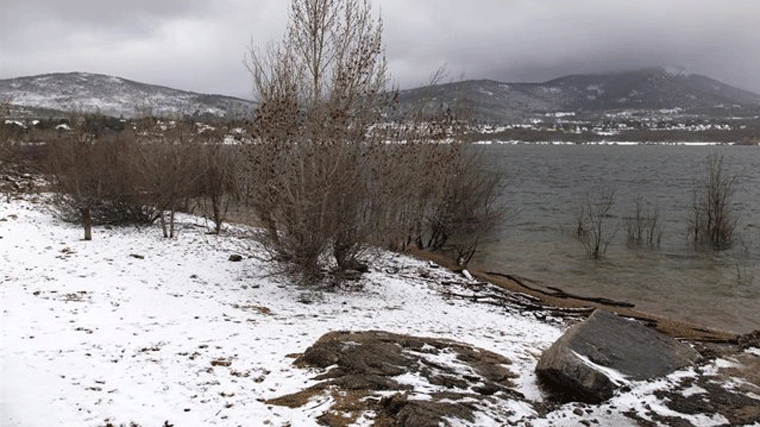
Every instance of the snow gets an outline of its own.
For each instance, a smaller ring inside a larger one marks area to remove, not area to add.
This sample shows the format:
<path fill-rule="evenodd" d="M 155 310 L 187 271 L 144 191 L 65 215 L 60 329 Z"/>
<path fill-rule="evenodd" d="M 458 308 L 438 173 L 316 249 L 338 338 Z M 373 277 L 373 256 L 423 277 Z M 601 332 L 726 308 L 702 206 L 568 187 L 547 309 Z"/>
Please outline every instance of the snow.
<path fill-rule="evenodd" d="M 0 204 L 2 330 L 0 404 L 3 426 L 89 425 L 134 422 L 142 426 L 160 426 L 166 421 L 182 426 L 260 424 L 265 422 L 312 426 L 323 408 L 292 409 L 267 405 L 262 400 L 296 392 L 308 386 L 314 373 L 293 366 L 291 354 L 301 352 L 328 331 L 381 329 L 393 332 L 460 340 L 504 355 L 514 361 L 513 371 L 532 374 L 537 350 L 547 347 L 560 335 L 562 330 L 530 318 L 511 316 L 496 308 L 446 301 L 428 280 L 421 279 L 416 271 L 431 267 L 425 262 L 390 254 L 381 254 L 361 291 L 325 293 L 313 304 L 298 303 L 304 291 L 271 274 L 270 265 L 253 257 L 237 264 L 226 260 L 231 253 L 262 254 L 246 228 L 230 227 L 223 236 L 208 235 L 204 219 L 183 215 L 178 239 L 163 239 L 158 228 L 94 228 L 94 241 L 81 241 L 81 228 L 59 222 L 43 205 L 23 200 Z M 383 272 L 392 266 L 400 271 L 394 275 Z M 435 274 L 457 276 L 438 268 Z"/>
<path fill-rule="evenodd" d="M 601 87 L 603 86 L 598 84 L 596 85 L 591 85 L 587 86 L 586 91 L 595 92 L 598 94 L 596 95 L 601 95 L 605 93 L 605 90 Z"/>
<path fill-rule="evenodd" d="M 688 388 L 683 390 L 681 393 L 684 397 L 689 397 L 700 394 L 707 393 L 707 391 L 699 386 L 693 385 L 692 386 Z"/>
<path fill-rule="evenodd" d="M 572 354 L 577 358 L 585 365 L 590 368 L 599 372 L 606 376 L 613 384 L 617 386 L 621 386 L 629 383 L 629 381 L 625 375 L 611 368 L 599 365 L 593 362 L 587 357 L 576 352 L 571 350 Z"/>
<path fill-rule="evenodd" d="M 664 67 L 664 71 L 668 74 L 675 76 L 679 76 L 686 77 L 690 76 L 694 73 L 687 68 L 680 66 L 672 65 L 668 65 Z"/>
<path fill-rule="evenodd" d="M 235 111 L 249 111 L 252 107 L 249 102 L 233 98 L 218 96 L 211 99 L 198 94 L 165 88 L 158 86 L 135 84 L 118 77 L 84 73 L 73 73 L 69 74 L 54 74 L 29 78 L 23 78 L 7 86 L 4 95 L 20 106 L 106 114 L 116 117 L 130 117 L 143 114 L 149 111 L 156 115 L 171 116 L 191 115 L 195 113 L 207 113 L 218 116 L 226 116 Z"/>
<path fill-rule="evenodd" d="M 329 395 L 314 396 L 305 406 L 294 409 L 266 404 L 265 400 L 297 392 L 317 382 L 311 378 L 325 371 L 294 367 L 293 358 L 327 332 L 338 330 L 376 330 L 461 341 L 510 358 L 516 389 L 530 401 L 543 401 L 534 371 L 538 358 L 562 333 L 564 328 L 509 309 L 444 298 L 442 282 L 462 282 L 467 279 L 428 262 L 379 251 L 359 290 L 316 291 L 300 288 L 274 274 L 254 236 L 257 230 L 229 225 L 220 237 L 206 233 L 211 225 L 199 217 L 180 214 L 177 239 L 162 239 L 159 227 L 115 228 L 94 227 L 92 242 L 81 241 L 82 229 L 58 220 L 44 202 L 29 197 L 0 203 L 0 423 L 5 427 L 130 425 L 131 421 L 142 427 L 170 424 L 183 427 L 257 425 L 317 426 L 317 418 L 334 402 Z M 652 392 L 670 389 L 698 373 L 689 368 L 652 382 L 632 381 L 609 401 L 577 415 L 576 403 L 562 405 L 542 416 L 526 401 L 496 399 L 485 402 L 475 414 L 477 426 L 503 425 L 505 420 L 522 426 L 528 419 L 533 426 L 571 426 L 591 417 L 604 425 L 636 425 L 623 412 L 647 413 L 674 414 Z M 439 390 L 415 374 L 405 374 L 394 379 L 416 386 L 416 399 Z M 677 415 L 696 425 L 711 426 L 727 422 L 722 416 L 707 414 Z M 431 361 L 461 368 L 463 375 L 471 370 L 448 352 L 422 355 Z M 737 365 L 735 360 L 719 359 L 702 369 L 706 373 Z M 371 426 L 373 413 L 362 415 L 354 425 Z M 228 262 L 230 253 L 246 256 L 243 262 Z M 702 392 L 698 387 L 686 388 L 691 395 Z M 469 425 L 463 420 L 451 420 L 452 425 Z M 758 356 L 760 352 L 750 349 L 747 354 Z"/>
<path fill-rule="evenodd" d="M 4 124 L 9 125 L 13 125 L 26 129 L 27 127 L 25 124 L 19 121 L 15 120 L 6 120 L 5 119 Z"/>

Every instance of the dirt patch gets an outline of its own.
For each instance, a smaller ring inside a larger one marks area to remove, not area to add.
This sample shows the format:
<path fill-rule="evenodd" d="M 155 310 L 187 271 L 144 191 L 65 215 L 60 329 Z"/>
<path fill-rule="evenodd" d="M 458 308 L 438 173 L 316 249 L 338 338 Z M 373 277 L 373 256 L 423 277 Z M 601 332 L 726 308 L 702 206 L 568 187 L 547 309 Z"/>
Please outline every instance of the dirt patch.
<path fill-rule="evenodd" d="M 272 311 L 266 307 L 253 304 L 243 304 L 243 305 L 235 303 L 231 305 L 233 308 L 245 311 L 258 313 L 265 315 L 273 315 Z"/>

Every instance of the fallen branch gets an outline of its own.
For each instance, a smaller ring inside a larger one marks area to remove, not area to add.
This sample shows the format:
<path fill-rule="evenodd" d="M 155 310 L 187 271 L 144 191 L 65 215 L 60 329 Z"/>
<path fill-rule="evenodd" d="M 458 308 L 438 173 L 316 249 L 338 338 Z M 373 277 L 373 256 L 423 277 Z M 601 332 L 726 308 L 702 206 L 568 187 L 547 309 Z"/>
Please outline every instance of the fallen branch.
<path fill-rule="evenodd" d="M 526 285 L 522 280 L 515 276 L 496 272 L 486 272 L 486 274 L 506 278 L 516 283 L 522 287 L 534 292 L 553 297 L 565 299 L 575 299 L 575 300 L 591 302 L 613 307 L 621 307 L 632 308 L 636 305 L 628 302 L 617 301 L 601 297 L 589 297 L 568 293 L 556 287 L 547 287 L 551 292 L 546 291 L 546 290 Z"/>
<path fill-rule="evenodd" d="M 512 292 L 489 283 L 478 282 L 476 283 L 465 283 L 448 281 L 441 284 L 448 286 L 441 291 L 445 296 L 467 300 L 474 302 L 489 304 L 506 308 L 515 308 L 528 311 L 551 313 L 565 318 L 575 318 L 588 316 L 594 309 L 593 307 L 571 308 L 563 308 L 545 304 L 538 298 L 525 294 L 517 292 Z M 471 291 L 471 294 L 461 293 L 456 292 L 451 289 L 452 286 L 459 286 Z"/>

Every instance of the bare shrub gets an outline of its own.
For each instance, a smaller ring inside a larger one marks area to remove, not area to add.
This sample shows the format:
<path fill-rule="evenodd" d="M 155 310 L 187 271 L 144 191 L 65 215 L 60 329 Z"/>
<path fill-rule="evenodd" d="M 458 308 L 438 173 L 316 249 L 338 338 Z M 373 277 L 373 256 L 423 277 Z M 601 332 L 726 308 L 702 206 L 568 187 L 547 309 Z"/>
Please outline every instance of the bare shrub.
<path fill-rule="evenodd" d="M 5 192 L 7 200 L 10 200 L 12 193 L 17 190 L 17 184 L 9 176 L 16 167 L 16 163 L 18 159 L 18 155 L 14 137 L 18 132 L 18 126 L 12 123 L 5 123 L 10 113 L 10 101 L 0 100 L 0 191 Z"/>
<path fill-rule="evenodd" d="M 17 180 L 27 173 L 39 173 L 38 162 L 42 151 L 38 145 L 28 144 L 30 125 L 23 120 L 14 119 L 13 108 L 10 98 L 6 99 L 0 98 L 0 174 L 5 175 L 0 178 L 0 191 L 7 191 L 9 196 L 13 192 L 22 192 L 28 190 L 30 186 L 21 184 Z"/>
<path fill-rule="evenodd" d="M 694 243 L 698 245 L 706 245 L 717 250 L 729 249 L 734 241 L 734 235 L 738 219 L 738 209 L 733 199 L 738 181 L 738 176 L 729 172 L 724 166 L 723 157 L 713 153 L 706 159 L 704 175 L 694 181 L 692 214 L 689 225 L 690 229 L 690 235 Z"/>
<path fill-rule="evenodd" d="M 646 201 L 643 196 L 638 196 L 634 201 L 629 214 L 625 219 L 627 229 L 628 243 L 634 245 L 647 245 L 651 247 L 660 245 L 662 234 L 662 227 L 659 221 L 659 208 Z"/>
<path fill-rule="evenodd" d="M 281 260 L 289 262 L 308 277 L 318 276 L 320 268 L 320 257 L 331 248 L 340 268 L 366 268 L 355 257 L 366 233 L 361 226 L 364 210 L 366 152 L 368 127 L 379 117 L 378 102 L 385 85 L 385 61 L 382 55 L 380 22 L 372 20 L 370 3 L 353 0 L 309 0 L 292 2 L 288 32 L 280 46 L 273 46 L 264 54 L 251 49 L 249 67 L 260 104 L 253 128 L 259 142 L 248 147 L 247 184 L 251 204 L 269 232 L 269 246 Z"/>
<path fill-rule="evenodd" d="M 196 175 L 195 171 L 198 162 L 194 153 L 192 140 L 194 129 L 192 124 L 181 122 L 175 122 L 168 126 L 164 124 L 159 125 L 149 118 L 141 121 L 138 127 L 141 141 L 140 150 L 144 187 L 149 202 L 158 211 L 157 215 L 165 238 L 175 238 L 175 224 L 174 220 L 176 212 L 187 209 L 187 201 L 191 195 L 191 188 Z M 166 220 L 168 212 L 168 225 Z"/>
<path fill-rule="evenodd" d="M 142 184 L 138 151 L 138 147 L 131 133 L 122 132 L 96 138 L 94 134 L 85 131 L 83 127 L 84 118 L 78 117 L 72 120 L 73 128 L 50 145 L 49 163 L 50 173 L 54 177 L 56 190 L 61 195 L 58 206 L 64 219 L 76 220 L 84 225 L 84 240 L 92 240 L 91 226 L 100 224 L 119 225 L 152 223 L 156 217 L 156 210 L 145 203 L 145 195 L 141 190 Z"/>
<path fill-rule="evenodd" d="M 585 194 L 585 199 L 580 205 L 577 217 L 578 225 L 577 236 L 589 255 L 596 259 L 602 258 L 617 231 L 617 227 L 609 225 L 610 212 L 614 206 L 616 189 L 613 185 L 602 183 L 593 190 Z"/>
<path fill-rule="evenodd" d="M 403 250 L 411 246 L 419 249 L 446 252 L 462 266 L 466 265 L 476 252 L 478 246 L 494 227 L 506 218 L 506 209 L 495 202 L 500 187 L 501 177 L 495 174 L 489 174 L 481 168 L 482 160 L 475 152 L 459 142 L 444 144 L 428 141 L 422 142 L 390 145 L 375 157 L 376 163 L 373 170 L 378 171 L 373 180 L 373 212 L 376 217 L 375 230 L 382 230 L 376 243 L 396 250 Z"/>
<path fill-rule="evenodd" d="M 500 190 L 501 176 L 487 173 L 480 167 L 483 160 L 468 154 L 463 160 L 452 179 L 444 189 L 444 198 L 431 222 L 431 236 L 429 248 L 454 252 L 455 259 L 458 265 L 466 266 L 475 254 L 479 245 L 494 229 L 499 224 L 515 213 L 495 202 Z"/>
<path fill-rule="evenodd" d="M 402 250 L 412 245 L 420 249 L 440 249 L 448 238 L 445 228 L 450 207 L 444 206 L 447 198 L 454 198 L 454 187 L 460 182 L 456 179 L 463 169 L 463 146 L 459 142 L 444 144 L 435 136 L 439 133 L 434 117 L 423 121 L 416 120 L 394 125 L 395 134 L 388 137 L 397 142 L 377 146 L 372 153 L 371 207 L 375 228 L 382 240 L 375 244 Z M 437 230 L 432 229 L 439 223 Z"/>
<path fill-rule="evenodd" d="M 492 206 L 495 184 L 465 153 L 461 141 L 463 123 L 446 107 L 434 114 L 394 114 L 398 93 L 386 92 L 386 66 L 381 43 L 382 24 L 372 18 L 368 0 L 308 0 L 292 2 L 290 22 L 285 40 L 263 52 L 251 50 L 248 63 L 259 105 L 252 129 L 255 141 L 247 146 L 241 186 L 267 234 L 266 244 L 275 258 L 293 267 L 290 271 L 310 280 L 321 275 L 330 257 L 340 270 L 367 270 L 363 254 L 369 245 L 390 246 L 398 250 L 412 245 L 424 249 L 455 249 L 462 260 L 469 260 L 487 223 L 496 222 Z"/>
<path fill-rule="evenodd" d="M 151 205 L 158 209 L 164 236 L 171 238 L 175 237 L 174 222 L 175 213 L 179 211 L 190 211 L 193 206 L 199 206 L 210 216 L 214 223 L 214 232 L 218 234 L 221 230 L 231 200 L 237 197 L 239 147 L 223 145 L 227 129 L 224 124 L 218 123 L 207 124 L 186 120 L 180 121 L 158 122 L 150 118 L 146 118 L 139 121 L 138 131 L 140 140 L 140 150 L 145 190 Z"/>
<path fill-rule="evenodd" d="M 259 185 L 249 187 L 250 204 L 255 210 L 268 232 L 267 246 L 272 249 L 278 259 L 294 265 L 299 272 L 311 277 L 318 275 L 320 270 L 320 257 L 332 248 L 337 264 L 343 268 L 362 268 L 354 257 L 358 253 L 367 231 L 360 225 L 364 215 L 362 161 L 358 145 L 333 143 L 321 145 L 307 144 L 286 145 L 260 144 L 249 147 L 248 169 L 250 178 Z"/>
<path fill-rule="evenodd" d="M 195 182 L 194 191 L 200 198 L 205 209 L 207 201 L 210 206 L 211 216 L 214 223 L 214 233 L 219 234 L 226 219 L 231 202 L 239 198 L 238 180 L 240 159 L 240 149 L 236 146 L 225 146 L 224 141 L 226 128 L 218 124 L 216 128 L 199 131 L 199 143 L 196 147 L 197 153 L 196 177 L 191 178 Z"/>

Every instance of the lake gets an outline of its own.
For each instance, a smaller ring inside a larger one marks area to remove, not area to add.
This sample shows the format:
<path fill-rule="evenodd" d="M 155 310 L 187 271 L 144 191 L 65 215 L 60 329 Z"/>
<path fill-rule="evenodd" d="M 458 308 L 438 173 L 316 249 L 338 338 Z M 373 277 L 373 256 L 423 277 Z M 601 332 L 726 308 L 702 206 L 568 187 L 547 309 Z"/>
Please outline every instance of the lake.
<path fill-rule="evenodd" d="M 632 302 L 638 309 L 715 328 L 742 333 L 760 329 L 760 146 L 631 145 L 556 145 L 495 144 L 476 146 L 488 171 L 504 177 L 500 201 L 516 212 L 516 216 L 504 222 L 485 244 L 470 265 L 475 268 L 519 275 L 569 292 Z M 688 238 L 688 224 L 694 200 L 694 181 L 705 176 L 707 158 L 713 154 L 723 157 L 723 170 L 737 177 L 734 199 L 739 215 L 735 243 L 730 249 L 719 251 L 696 247 Z M 593 260 L 577 238 L 578 212 L 583 201 L 602 185 L 615 188 L 615 203 L 604 223 L 604 229 L 615 233 L 603 259 Z M 635 246 L 628 243 L 625 217 L 630 216 L 636 197 L 642 197 L 650 208 L 657 208 L 663 234 L 659 246 Z"/>

